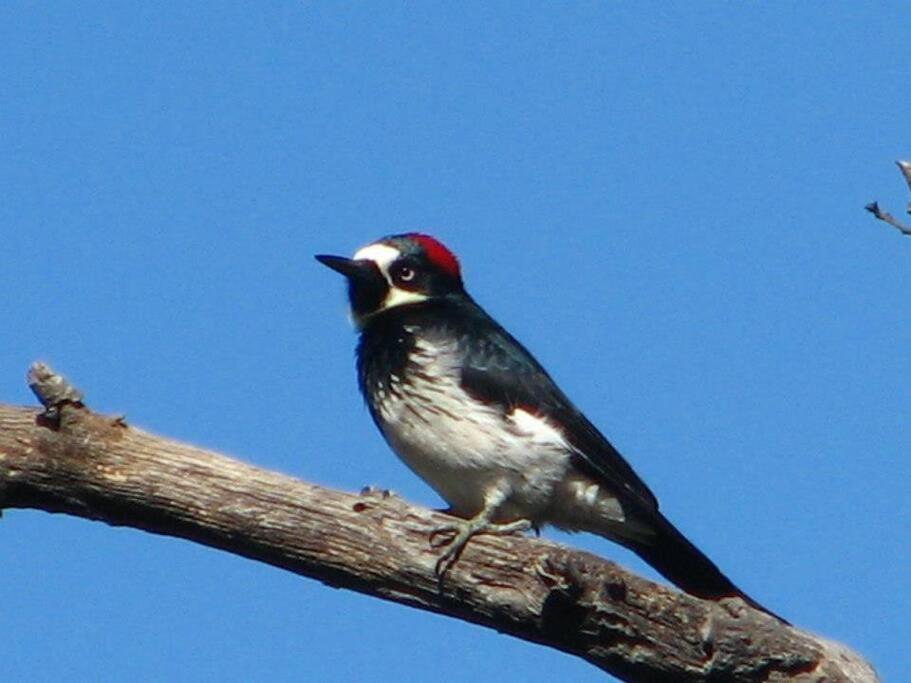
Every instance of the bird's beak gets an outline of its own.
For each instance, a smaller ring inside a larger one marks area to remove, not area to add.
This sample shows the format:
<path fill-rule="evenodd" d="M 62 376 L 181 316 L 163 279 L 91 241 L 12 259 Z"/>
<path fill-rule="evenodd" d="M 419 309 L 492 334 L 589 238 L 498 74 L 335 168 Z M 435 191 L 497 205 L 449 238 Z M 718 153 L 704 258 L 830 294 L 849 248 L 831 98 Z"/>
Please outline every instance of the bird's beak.
<path fill-rule="evenodd" d="M 360 330 L 370 315 L 378 311 L 383 307 L 383 303 L 389 292 L 389 284 L 375 261 L 368 259 L 353 259 L 329 255 L 315 255 L 318 261 L 346 277 L 353 321 Z"/>
<path fill-rule="evenodd" d="M 375 267 L 374 262 L 367 260 L 356 260 L 344 257 L 329 255 L 316 255 L 315 258 L 321 263 L 350 279 L 358 279 L 364 277 L 367 273 L 372 271 Z"/>

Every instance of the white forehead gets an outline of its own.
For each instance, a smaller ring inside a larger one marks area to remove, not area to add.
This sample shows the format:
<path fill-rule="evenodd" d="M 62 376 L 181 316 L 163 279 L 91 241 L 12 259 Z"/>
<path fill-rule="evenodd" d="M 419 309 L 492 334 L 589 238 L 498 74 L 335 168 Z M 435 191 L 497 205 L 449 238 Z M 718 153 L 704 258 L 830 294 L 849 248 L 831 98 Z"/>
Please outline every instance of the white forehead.
<path fill-rule="evenodd" d="M 362 248 L 355 253 L 353 257 L 354 260 L 370 260 L 376 263 L 379 268 L 385 273 L 388 272 L 389 265 L 401 256 L 401 252 L 397 249 L 386 244 L 378 243 L 373 243 Z"/>

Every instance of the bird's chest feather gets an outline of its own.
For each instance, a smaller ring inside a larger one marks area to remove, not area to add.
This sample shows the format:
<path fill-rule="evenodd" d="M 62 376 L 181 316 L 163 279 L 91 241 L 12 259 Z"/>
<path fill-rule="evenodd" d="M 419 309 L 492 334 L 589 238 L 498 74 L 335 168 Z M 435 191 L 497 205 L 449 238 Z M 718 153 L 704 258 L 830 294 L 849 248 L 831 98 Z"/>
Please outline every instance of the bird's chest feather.
<path fill-rule="evenodd" d="M 520 409 L 507 410 L 502 405 L 476 400 L 461 387 L 461 359 L 457 340 L 404 335 L 401 339 L 402 351 L 397 358 L 387 357 L 381 366 L 363 368 L 362 383 L 376 421 L 390 445 L 406 464 L 440 493 L 454 509 L 470 514 L 482 507 L 485 493 L 492 487 L 506 484 L 518 509 L 525 517 L 533 509 L 544 506 L 554 487 L 564 477 L 568 464 L 568 451 L 561 434 L 543 419 Z M 405 335 L 412 334 L 406 326 Z"/>

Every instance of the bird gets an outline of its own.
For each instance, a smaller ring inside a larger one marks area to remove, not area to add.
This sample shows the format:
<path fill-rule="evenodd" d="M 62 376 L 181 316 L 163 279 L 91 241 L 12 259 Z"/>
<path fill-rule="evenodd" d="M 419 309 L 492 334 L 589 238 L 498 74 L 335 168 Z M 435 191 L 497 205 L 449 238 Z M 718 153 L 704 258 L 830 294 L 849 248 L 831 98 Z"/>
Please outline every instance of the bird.
<path fill-rule="evenodd" d="M 572 402 L 533 355 L 471 297 L 464 286 L 459 259 L 440 240 L 421 232 L 388 235 L 357 250 L 351 258 L 321 254 L 314 258 L 346 278 L 351 319 L 359 335 L 356 351 L 357 382 L 373 421 L 395 454 L 446 501 L 454 521 L 433 531 L 430 545 L 443 549 L 435 568 L 440 576 L 456 561 L 466 544 L 475 534 L 510 534 L 550 525 L 562 530 L 595 533 L 631 550 L 681 590 L 708 601 L 735 597 L 784 622 L 741 590 L 665 517 L 654 494 L 615 447 Z"/>

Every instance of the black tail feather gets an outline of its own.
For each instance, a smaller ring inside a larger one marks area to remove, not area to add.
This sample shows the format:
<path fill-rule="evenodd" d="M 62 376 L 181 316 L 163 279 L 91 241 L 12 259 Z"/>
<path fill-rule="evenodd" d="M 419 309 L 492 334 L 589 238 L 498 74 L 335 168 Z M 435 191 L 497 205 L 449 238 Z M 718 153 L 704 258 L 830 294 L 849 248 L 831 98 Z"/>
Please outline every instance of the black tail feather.
<path fill-rule="evenodd" d="M 788 625 L 788 622 L 753 599 L 741 590 L 705 555 L 694 545 L 659 512 L 655 511 L 649 525 L 654 528 L 655 534 L 647 539 L 628 539 L 623 543 L 667 579 L 687 593 L 701 598 L 715 600 L 732 597 L 738 597 L 752 607 L 766 613 Z"/>

